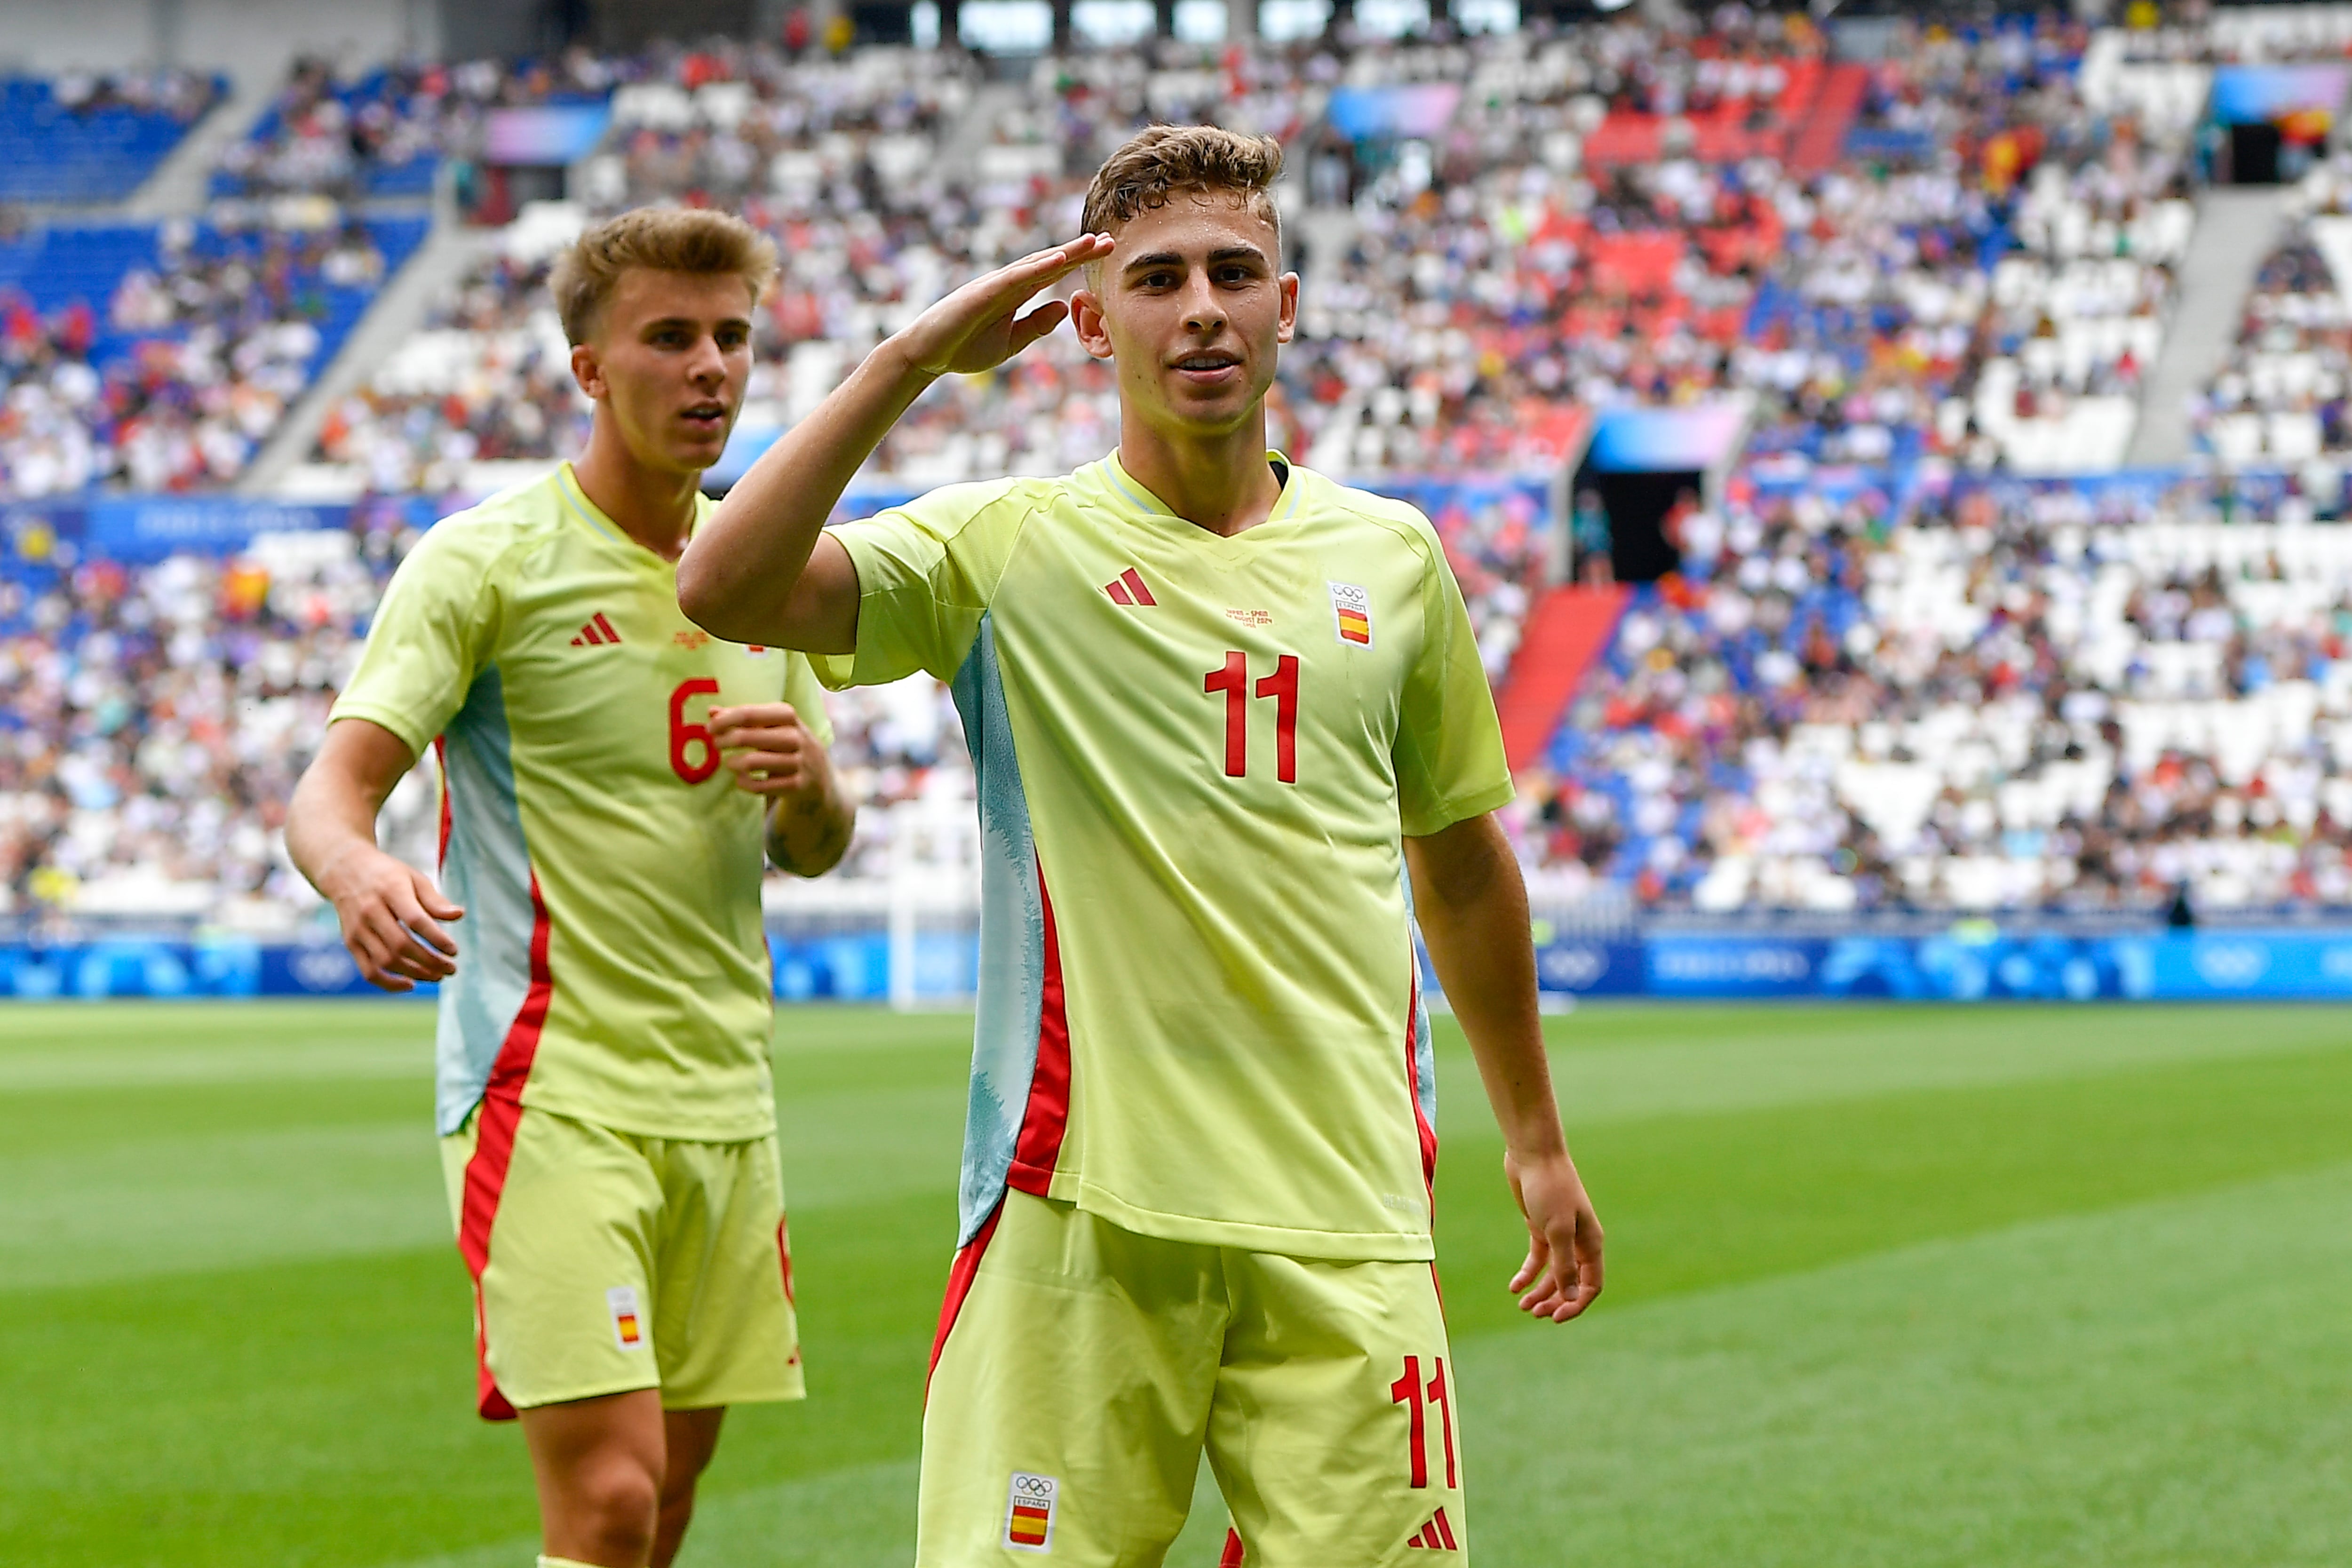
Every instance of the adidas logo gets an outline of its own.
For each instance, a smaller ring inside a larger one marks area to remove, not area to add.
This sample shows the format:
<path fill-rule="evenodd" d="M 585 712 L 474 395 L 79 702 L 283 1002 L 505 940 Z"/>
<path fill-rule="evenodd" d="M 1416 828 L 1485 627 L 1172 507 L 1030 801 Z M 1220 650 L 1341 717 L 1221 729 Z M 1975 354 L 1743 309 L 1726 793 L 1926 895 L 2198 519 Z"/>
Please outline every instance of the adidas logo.
<path fill-rule="evenodd" d="M 599 611 L 583 627 L 579 635 L 571 639 L 570 647 L 593 647 L 619 643 L 622 639 L 603 613 Z"/>
<path fill-rule="evenodd" d="M 1124 605 L 1155 606 L 1156 602 L 1138 572 L 1130 566 L 1104 586 L 1104 590 L 1113 602 Z"/>
<path fill-rule="evenodd" d="M 1456 1551 L 1460 1550 L 1444 1509 L 1441 1507 L 1416 1535 L 1406 1542 L 1407 1547 Z"/>

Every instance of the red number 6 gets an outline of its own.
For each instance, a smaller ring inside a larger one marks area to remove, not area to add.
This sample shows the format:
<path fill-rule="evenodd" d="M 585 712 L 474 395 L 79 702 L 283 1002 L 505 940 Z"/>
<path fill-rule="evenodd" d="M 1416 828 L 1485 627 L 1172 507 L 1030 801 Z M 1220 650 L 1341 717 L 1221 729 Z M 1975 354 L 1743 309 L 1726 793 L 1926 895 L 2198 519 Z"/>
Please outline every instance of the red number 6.
<path fill-rule="evenodd" d="M 669 702 L 669 760 L 674 772 L 688 784 L 698 784 L 714 774 L 719 764 L 719 752 L 710 730 L 704 724 L 688 722 L 686 718 L 687 704 L 698 695 L 717 695 L 720 684 L 711 678 L 696 678 L 682 682 L 672 693 Z M 699 759 L 690 760 L 689 748 L 699 746 Z"/>

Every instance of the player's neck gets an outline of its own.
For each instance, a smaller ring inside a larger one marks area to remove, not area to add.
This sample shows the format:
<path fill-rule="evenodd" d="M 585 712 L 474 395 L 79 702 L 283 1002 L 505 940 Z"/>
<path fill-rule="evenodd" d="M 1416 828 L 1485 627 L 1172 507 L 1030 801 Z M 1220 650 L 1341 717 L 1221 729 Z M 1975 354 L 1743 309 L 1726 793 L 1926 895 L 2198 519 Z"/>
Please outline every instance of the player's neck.
<path fill-rule="evenodd" d="M 1175 514 L 1213 533 L 1230 538 L 1265 521 L 1280 499 L 1281 487 L 1266 459 L 1263 408 L 1232 432 L 1205 437 L 1190 434 L 1177 437 L 1151 429 L 1133 417 L 1123 420 L 1118 458 L 1120 467 Z"/>
<path fill-rule="evenodd" d="M 586 498 L 627 536 L 665 561 L 675 562 L 684 551 L 696 514 L 699 475 L 652 469 L 636 461 L 618 435 L 599 419 L 593 426 L 587 450 L 572 463 L 574 476 Z"/>

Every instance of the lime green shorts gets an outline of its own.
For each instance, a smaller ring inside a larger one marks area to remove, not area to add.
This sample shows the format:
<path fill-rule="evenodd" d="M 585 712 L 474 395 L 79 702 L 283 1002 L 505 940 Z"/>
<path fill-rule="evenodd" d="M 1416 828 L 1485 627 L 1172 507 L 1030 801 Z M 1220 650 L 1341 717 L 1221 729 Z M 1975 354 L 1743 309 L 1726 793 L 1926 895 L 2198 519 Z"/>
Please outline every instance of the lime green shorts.
<path fill-rule="evenodd" d="M 665 1408 L 688 1409 L 803 1397 L 777 1145 L 773 1137 L 733 1143 L 647 1138 L 527 1107 L 488 1101 L 443 1142 L 444 1171 L 460 1247 L 474 1281 L 481 1415 L 509 1419 L 517 1409 L 645 1388 L 659 1388 Z"/>
<path fill-rule="evenodd" d="M 1015 1191 L 957 1262 L 935 1355 L 924 1428 L 917 1563 L 923 1568 L 1025 1563 L 1040 1553 L 1074 1564 L 1156 1568 L 1184 1522 L 1204 1449 L 1233 1518 L 1225 1562 L 1257 1568 L 1355 1568 L 1468 1558 L 1457 1409 L 1442 1309 L 1429 1263 L 1307 1259 L 1144 1237 L 1072 1207 Z"/>

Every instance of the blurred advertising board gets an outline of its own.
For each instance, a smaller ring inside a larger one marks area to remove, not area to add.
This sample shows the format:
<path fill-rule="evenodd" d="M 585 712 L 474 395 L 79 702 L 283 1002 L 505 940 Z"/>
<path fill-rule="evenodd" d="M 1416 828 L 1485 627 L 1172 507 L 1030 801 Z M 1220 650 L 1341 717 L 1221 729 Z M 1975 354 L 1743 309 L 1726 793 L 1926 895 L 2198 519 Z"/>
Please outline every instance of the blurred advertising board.
<path fill-rule="evenodd" d="M 1834 999 L 1946 1001 L 2011 1000 L 2352 1000 L 2352 924 L 2087 935 L 2048 930 L 2006 931 L 1987 922 L 1966 921 L 1937 935 L 1780 935 L 1754 932 L 1658 931 L 1643 934 L 1552 937 L 1537 949 L 1539 983 L 1551 994 L 1696 1000 Z M 237 937 L 185 939 L 110 936 L 77 941 L 0 942 L 0 999 L 373 995 L 341 945 L 331 942 L 266 942 Z M 881 1001 L 892 998 L 890 932 L 881 927 L 812 936 L 770 935 L 779 1000 Z M 978 972 L 976 939 L 967 931 L 922 931 L 905 949 L 914 968 L 907 995 L 945 1002 L 971 994 Z"/>

